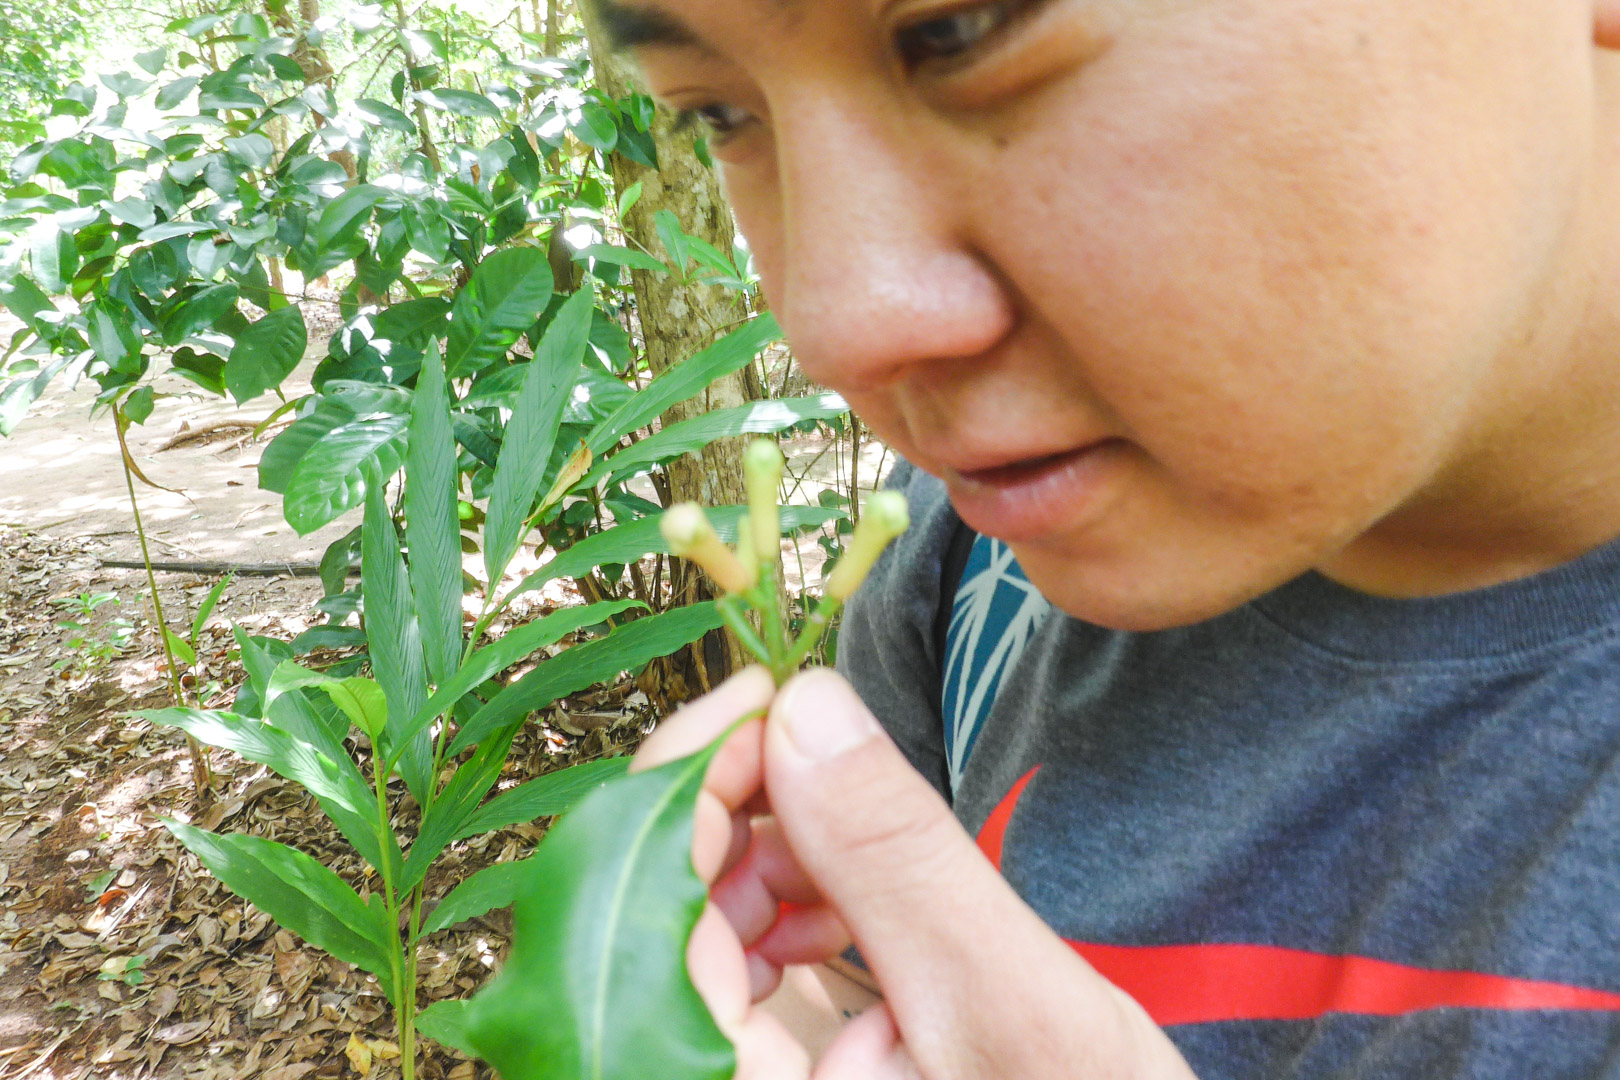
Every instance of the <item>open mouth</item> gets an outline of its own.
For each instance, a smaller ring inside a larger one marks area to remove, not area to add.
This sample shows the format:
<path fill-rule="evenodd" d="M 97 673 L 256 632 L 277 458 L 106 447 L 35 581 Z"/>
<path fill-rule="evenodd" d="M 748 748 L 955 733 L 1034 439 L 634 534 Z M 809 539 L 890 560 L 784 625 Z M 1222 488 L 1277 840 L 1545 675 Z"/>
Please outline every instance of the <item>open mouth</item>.
<path fill-rule="evenodd" d="M 962 519 L 976 531 L 1012 542 L 1033 540 L 1072 528 L 1099 506 L 1108 478 L 1118 465 L 1124 446 L 1122 440 L 1110 439 L 1050 455 L 967 472 L 946 469 L 945 481 L 953 503 Z"/>

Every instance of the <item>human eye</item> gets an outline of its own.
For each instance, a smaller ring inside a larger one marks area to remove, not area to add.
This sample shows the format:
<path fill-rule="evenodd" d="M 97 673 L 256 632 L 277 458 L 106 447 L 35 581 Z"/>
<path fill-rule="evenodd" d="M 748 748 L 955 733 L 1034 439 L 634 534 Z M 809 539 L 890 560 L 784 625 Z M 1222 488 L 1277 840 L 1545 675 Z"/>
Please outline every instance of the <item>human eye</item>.
<path fill-rule="evenodd" d="M 736 106 L 718 102 L 678 110 L 676 122 L 677 131 L 693 127 L 702 127 L 716 146 L 721 145 L 735 136 L 753 121 L 753 115 L 746 110 Z"/>
<path fill-rule="evenodd" d="M 996 0 L 940 13 L 931 13 L 903 25 L 894 33 L 894 43 L 900 59 L 907 70 L 916 70 L 929 66 L 951 66 L 970 60 L 979 49 L 993 41 L 1030 4 L 1030 0 Z"/>

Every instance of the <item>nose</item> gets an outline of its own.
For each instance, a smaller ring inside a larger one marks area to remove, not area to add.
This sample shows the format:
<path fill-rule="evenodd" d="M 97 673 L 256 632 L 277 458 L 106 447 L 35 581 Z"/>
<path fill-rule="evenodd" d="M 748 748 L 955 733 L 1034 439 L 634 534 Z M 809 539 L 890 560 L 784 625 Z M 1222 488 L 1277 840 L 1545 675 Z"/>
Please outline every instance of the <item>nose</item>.
<path fill-rule="evenodd" d="M 963 218 L 974 211 L 958 197 L 965 178 L 948 174 L 905 117 L 884 118 L 861 101 L 825 96 L 778 124 L 777 149 L 782 221 L 781 282 L 774 304 L 806 375 L 845 392 L 879 388 L 932 361 L 961 359 L 986 352 L 1011 331 L 1014 313 L 1005 285 L 987 261 L 963 242 Z"/>

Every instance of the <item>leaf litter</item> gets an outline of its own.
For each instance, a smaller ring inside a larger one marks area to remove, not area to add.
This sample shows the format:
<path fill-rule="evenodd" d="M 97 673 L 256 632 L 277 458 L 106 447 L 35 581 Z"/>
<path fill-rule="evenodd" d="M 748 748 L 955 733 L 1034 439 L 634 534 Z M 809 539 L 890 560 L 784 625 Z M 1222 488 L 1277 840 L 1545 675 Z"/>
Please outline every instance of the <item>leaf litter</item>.
<path fill-rule="evenodd" d="M 157 821 L 163 814 L 295 844 L 364 889 L 367 870 L 305 793 L 267 771 L 222 752 L 211 754 L 217 788 L 199 805 L 193 793 L 190 763 L 181 734 L 126 717 L 131 710 L 168 705 L 160 650 L 149 625 L 141 572 L 100 568 L 94 539 L 50 537 L 0 525 L 0 1080 L 226 1080 L 329 1080 L 400 1075 L 385 999 L 372 977 L 305 944 L 227 890 L 176 843 Z M 562 701 L 516 740 L 500 789 L 554 768 L 633 749 L 668 698 L 673 670 Z M 227 695 L 242 676 L 226 659 L 233 619 L 254 633 L 290 638 L 305 629 L 318 582 L 238 579 L 202 633 L 202 662 Z M 422 964 L 420 1003 L 470 996 L 499 965 L 509 947 L 510 914 L 500 909 L 428 939 Z M 52 599 L 113 590 L 123 603 L 96 611 L 97 626 L 119 614 L 139 627 L 129 648 L 105 664 L 85 664 L 81 652 L 68 648 Z M 450 849 L 431 873 L 429 895 L 440 895 L 478 868 L 530 855 L 548 823 L 541 820 L 470 839 Z M 423 1080 L 483 1080 L 489 1068 L 429 1041 L 421 1054 Z M 193 575 L 167 575 L 160 582 L 166 609 L 193 611 L 213 582 Z M 559 583 L 513 616 L 535 615 L 580 599 Z"/>

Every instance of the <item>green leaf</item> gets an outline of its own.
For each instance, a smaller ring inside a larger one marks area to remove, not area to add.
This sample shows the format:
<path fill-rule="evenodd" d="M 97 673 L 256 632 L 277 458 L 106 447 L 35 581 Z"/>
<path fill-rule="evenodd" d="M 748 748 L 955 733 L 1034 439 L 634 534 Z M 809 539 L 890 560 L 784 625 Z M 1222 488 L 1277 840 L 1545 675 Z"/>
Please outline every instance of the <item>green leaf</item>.
<path fill-rule="evenodd" d="M 616 208 L 621 222 L 632 207 L 637 204 L 643 195 L 644 185 L 642 181 L 637 181 L 628 188 L 619 196 Z"/>
<path fill-rule="evenodd" d="M 522 537 L 524 525 L 540 492 L 555 444 L 562 415 L 575 387 L 593 319 L 594 300 L 590 289 L 577 291 L 553 318 L 529 366 L 524 385 L 506 429 L 494 477 L 484 533 L 486 573 L 492 589 L 499 582 Z"/>
<path fill-rule="evenodd" d="M 696 452 L 720 438 L 749 434 L 773 434 L 809 419 L 827 419 L 847 413 L 849 405 L 835 392 L 806 397 L 756 401 L 732 408 L 712 411 L 669 426 L 598 464 L 579 486 L 588 489 L 605 478 L 621 479 L 637 471 Z"/>
<path fill-rule="evenodd" d="M 517 898 L 518 891 L 526 880 L 527 859 L 514 862 L 496 863 L 466 878 L 436 906 L 421 928 L 423 935 L 454 926 L 492 910 L 511 906 Z"/>
<path fill-rule="evenodd" d="M 390 833 L 386 838 L 379 836 L 374 795 L 347 756 L 338 762 L 304 739 L 268 722 L 226 712 L 206 712 L 188 709 L 166 709 L 136 713 L 154 724 L 181 728 L 202 743 L 233 752 L 303 786 L 320 799 L 323 807 L 366 860 L 379 868 L 385 856 L 380 853 L 392 848 L 392 860 L 398 862 L 398 847 Z M 295 697 L 295 693 L 286 693 L 271 704 Z"/>
<path fill-rule="evenodd" d="M 15 378 L 0 386 L 0 436 L 8 436 L 12 433 L 34 403 L 57 375 L 69 365 L 73 357 L 63 355 L 52 359 L 40 372 Z"/>
<path fill-rule="evenodd" d="M 307 329 L 300 308 L 294 304 L 268 313 L 238 336 L 225 365 L 224 377 L 227 388 L 238 404 L 242 404 L 280 385 L 301 361 L 308 343 Z"/>
<path fill-rule="evenodd" d="M 210 590 L 199 607 L 191 625 L 191 638 L 194 642 L 199 639 L 201 632 L 225 591 L 233 580 L 235 574 L 227 573 Z"/>
<path fill-rule="evenodd" d="M 388 476 L 397 471 L 404 456 L 408 421 L 407 416 L 387 414 L 345 423 L 321 437 L 299 461 L 287 485 L 283 511 L 286 519 L 301 536 L 310 534 L 363 502 L 366 492 L 365 469 L 374 466 L 380 475 Z"/>
<path fill-rule="evenodd" d="M 394 955 L 399 949 L 398 935 L 380 903 L 367 905 L 338 875 L 308 855 L 279 843 L 246 835 L 218 835 L 165 818 L 162 823 L 221 881 L 293 933 L 337 958 L 376 974 L 389 1000 L 397 1005 L 402 1000 L 394 974 Z"/>
<path fill-rule="evenodd" d="M 430 107 L 464 117 L 482 117 L 499 120 L 502 115 L 498 106 L 486 96 L 466 91 L 444 88 L 420 91 L 420 99 Z"/>
<path fill-rule="evenodd" d="M 240 291 L 234 283 L 226 283 L 203 286 L 169 311 L 163 321 L 164 342 L 170 345 L 178 344 L 199 331 L 211 327 L 228 312 L 234 309 Z"/>
<path fill-rule="evenodd" d="M 187 668 L 194 667 L 197 658 L 195 652 L 188 643 L 165 626 L 161 628 L 163 636 L 178 663 Z"/>
<path fill-rule="evenodd" d="M 260 487 L 285 495 L 299 465 L 312 448 L 334 431 L 348 424 L 380 414 L 404 415 L 410 410 L 411 393 L 402 387 L 335 381 L 326 384 L 324 393 L 315 401 L 314 408 L 272 441 L 261 457 L 258 473 Z"/>
<path fill-rule="evenodd" d="M 669 554 L 668 545 L 659 528 L 662 513 L 612 527 L 590 536 L 562 552 L 540 569 L 527 577 L 507 595 L 507 600 L 561 578 L 582 577 L 593 568 L 605 564 L 629 564 L 651 554 Z M 816 526 L 847 516 L 846 512 L 836 508 L 786 506 L 781 509 L 781 523 L 784 534 L 790 534 L 802 528 Z M 706 508 L 705 513 L 724 542 L 735 543 L 738 537 L 738 524 L 749 513 L 746 506 Z"/>
<path fill-rule="evenodd" d="M 427 697 L 427 675 L 408 574 L 401 558 L 397 534 L 382 494 L 386 476 L 372 467 L 367 468 L 361 563 L 365 627 L 373 671 L 386 696 L 388 716 L 400 725 L 420 709 Z M 433 754 L 427 730 L 421 731 L 400 749 L 393 747 L 392 731 L 381 750 L 392 760 L 397 756 L 399 771 L 419 805 L 429 805 Z"/>
<path fill-rule="evenodd" d="M 666 371 L 594 428 L 585 440 L 593 455 L 600 456 L 628 433 L 645 426 L 675 403 L 695 396 L 715 380 L 745 367 L 763 347 L 781 337 L 781 330 L 773 315 L 767 314 L 753 320 L 701 352 Z"/>
<path fill-rule="evenodd" d="M 402 111 L 376 99 L 362 98 L 354 102 L 352 108 L 364 123 L 396 131 L 406 135 L 415 135 L 417 130 L 414 122 Z"/>
<path fill-rule="evenodd" d="M 463 587 L 457 493 L 459 477 L 447 386 L 436 342 L 427 351 L 418 380 L 410 419 L 404 502 L 410 581 L 428 674 L 437 686 L 452 679 L 460 662 Z"/>
<path fill-rule="evenodd" d="M 489 832 L 510 825 L 565 813 L 593 790 L 623 774 L 629 765 L 629 758 L 622 757 L 581 764 L 541 776 L 502 793 L 487 803 L 453 835 L 452 841 Z"/>
<path fill-rule="evenodd" d="M 275 156 L 275 147 L 267 136 L 257 133 L 252 133 L 236 138 L 225 139 L 223 145 L 229 155 L 250 169 L 262 169 L 271 164 Z"/>
<path fill-rule="evenodd" d="M 32 282 L 25 277 L 19 276 L 0 284 L 0 304 L 30 326 L 43 338 L 49 340 L 55 335 L 55 328 L 44 316 L 54 316 L 57 310 L 49 298 Z"/>
<path fill-rule="evenodd" d="M 571 130 L 582 143 L 605 154 L 611 152 L 617 144 L 619 132 L 612 112 L 600 103 L 590 102 L 583 107 L 579 121 L 571 126 Z"/>
<path fill-rule="evenodd" d="M 641 251 L 609 244 L 594 244 L 580 250 L 573 255 L 576 261 L 593 259 L 599 262 L 645 270 L 657 273 L 670 273 L 670 268 L 654 256 Z"/>
<path fill-rule="evenodd" d="M 112 301 L 99 301 L 92 305 L 89 312 L 89 338 L 96 357 L 116 372 L 133 375 L 139 373 L 139 357 L 141 353 L 141 339 L 134 327 L 126 308 Z"/>
<path fill-rule="evenodd" d="M 688 238 L 676 215 L 671 210 L 659 210 L 655 215 L 655 227 L 669 257 L 670 264 L 678 274 L 685 274 L 690 258 Z"/>
<path fill-rule="evenodd" d="M 545 662 L 495 696 L 462 726 L 448 752 L 452 757 L 512 721 L 518 720 L 566 695 L 607 680 L 626 670 L 637 670 L 655 658 L 671 654 L 721 624 L 721 618 L 712 601 L 683 607 L 634 621 L 603 638 L 573 647 Z"/>
<path fill-rule="evenodd" d="M 143 229 L 154 226 L 156 222 L 156 212 L 154 206 L 144 199 L 132 197 L 120 200 L 103 202 L 103 206 L 114 221 Z"/>
<path fill-rule="evenodd" d="M 504 358 L 512 346 L 546 309 L 553 290 L 553 277 L 544 251 L 534 248 L 512 248 L 495 253 L 481 263 L 454 301 L 446 357 L 446 370 L 450 378 L 464 378 Z"/>
<path fill-rule="evenodd" d="M 472 1000 L 467 1034 L 475 1050 L 508 1080 L 550 1080 L 562 1077 L 678 1077 L 684 1080 L 728 1080 L 735 1067 L 735 1054 L 692 984 L 685 962 L 686 944 L 707 900 L 707 889 L 691 865 L 695 807 L 705 772 L 722 739 L 700 754 L 621 779 L 596 792 L 554 826 L 528 864 L 514 909 L 514 944 L 502 974 Z"/>
<path fill-rule="evenodd" d="M 204 221 L 189 220 L 165 222 L 143 229 L 137 239 L 142 243 L 156 243 L 178 236 L 190 236 L 205 233 L 213 233 L 218 231 L 218 227 L 212 223 Z"/>
<path fill-rule="evenodd" d="M 374 205 L 387 195 L 386 189 L 368 184 L 361 184 L 346 191 L 328 205 L 322 213 L 315 230 L 315 239 L 320 249 L 324 251 L 337 246 L 360 227 Z"/>
<path fill-rule="evenodd" d="M 184 101 L 198 84 L 200 80 L 197 76 L 187 76 L 173 81 L 163 86 L 156 96 L 156 105 L 159 110 L 166 110 L 173 109 Z"/>
<path fill-rule="evenodd" d="M 395 738 L 402 741 L 429 727 L 435 720 L 447 713 L 469 693 L 495 675 L 535 652 L 586 626 L 599 624 L 630 608 L 646 606 L 635 600 L 621 600 L 563 609 L 517 627 L 492 644 L 474 652 L 452 678 L 442 685 Z"/>
<path fill-rule="evenodd" d="M 303 667 L 290 659 L 278 666 L 270 680 L 270 696 L 275 697 L 290 690 L 311 687 L 324 691 L 345 715 L 373 740 L 379 737 L 387 721 L 387 699 L 378 683 L 370 679 L 355 677 L 341 679 Z"/>
<path fill-rule="evenodd" d="M 470 1057 L 477 1057 L 466 1037 L 466 1017 L 469 1001 L 451 998 L 437 1001 L 418 1014 L 416 1023 L 419 1032 Z"/>
<path fill-rule="evenodd" d="M 125 416 L 135 424 L 144 424 L 153 412 L 155 401 L 155 391 L 151 385 L 139 387 L 126 398 L 122 407 Z"/>

